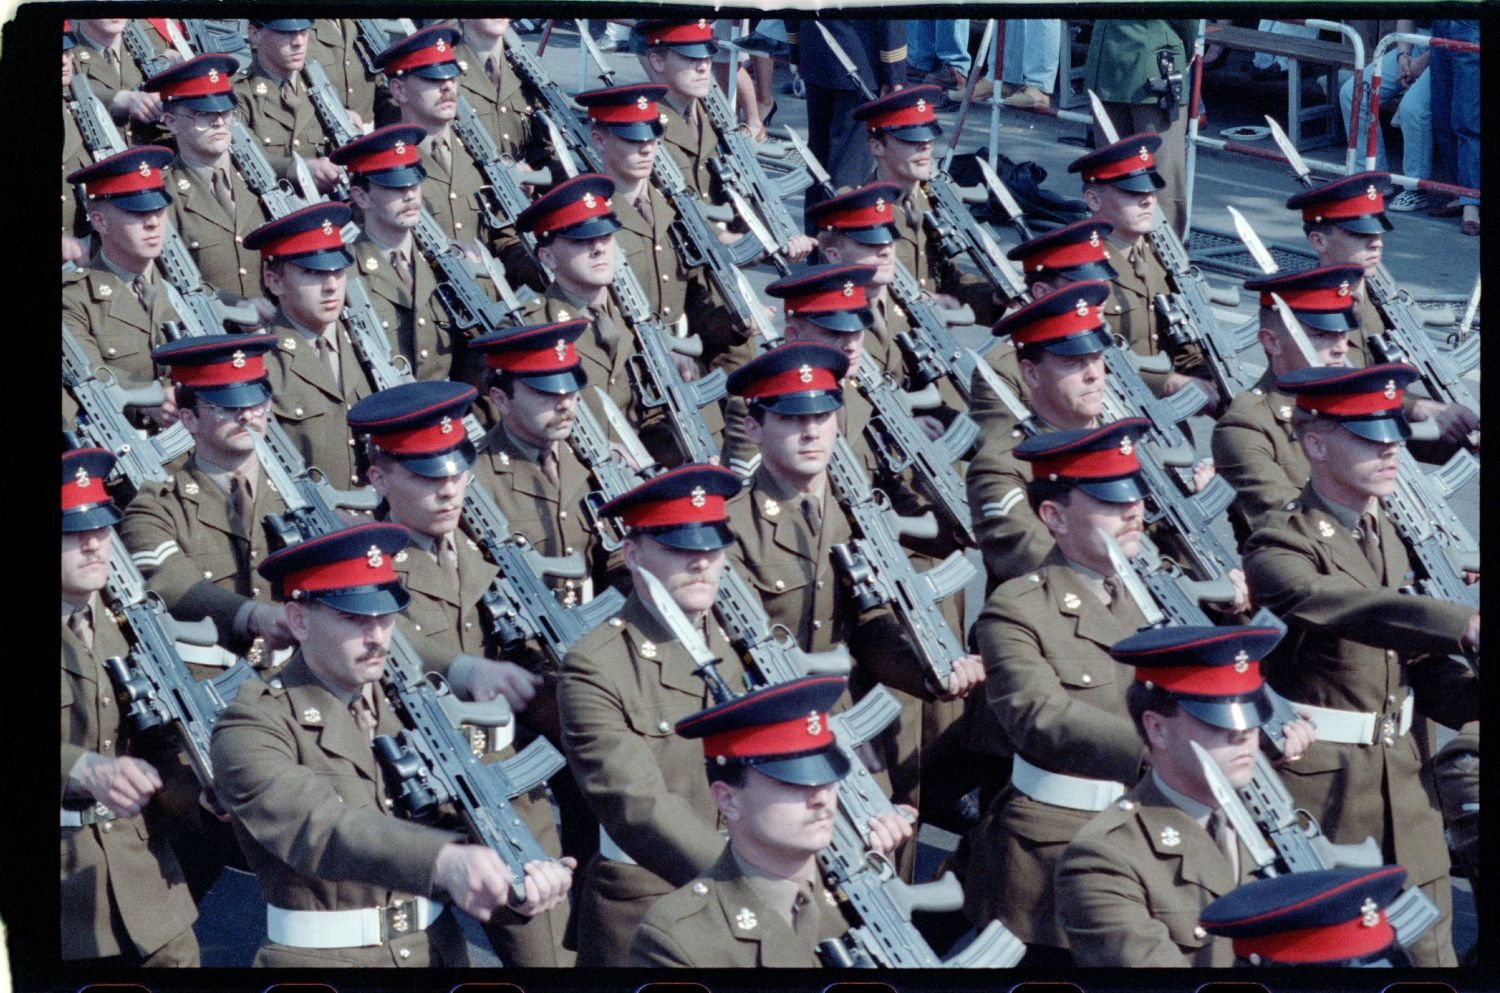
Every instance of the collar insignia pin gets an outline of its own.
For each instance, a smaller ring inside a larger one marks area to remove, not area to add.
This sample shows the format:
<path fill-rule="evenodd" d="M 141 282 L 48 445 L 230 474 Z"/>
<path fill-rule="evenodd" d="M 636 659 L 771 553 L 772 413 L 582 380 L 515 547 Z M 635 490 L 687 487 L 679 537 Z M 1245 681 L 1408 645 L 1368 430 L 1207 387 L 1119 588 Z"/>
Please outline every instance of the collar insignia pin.
<path fill-rule="evenodd" d="M 1181 843 L 1181 837 L 1179 832 L 1174 828 L 1169 825 L 1162 828 L 1160 835 L 1160 840 L 1163 846 L 1171 848 L 1176 847 Z"/>

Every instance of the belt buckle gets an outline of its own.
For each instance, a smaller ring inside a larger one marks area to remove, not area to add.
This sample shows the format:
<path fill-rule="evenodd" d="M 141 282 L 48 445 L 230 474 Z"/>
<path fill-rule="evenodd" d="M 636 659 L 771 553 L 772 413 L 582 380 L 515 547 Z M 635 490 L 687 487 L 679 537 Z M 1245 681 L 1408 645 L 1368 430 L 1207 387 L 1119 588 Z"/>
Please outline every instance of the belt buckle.
<path fill-rule="evenodd" d="M 1393 747 L 1398 732 L 1400 717 L 1399 712 L 1395 714 L 1384 714 L 1379 717 L 1376 733 L 1378 739 L 1375 743 L 1381 744 L 1385 747 Z"/>
<path fill-rule="evenodd" d="M 383 943 L 394 938 L 403 937 L 417 929 L 417 908 L 415 900 L 402 900 L 381 909 L 381 937 Z"/>

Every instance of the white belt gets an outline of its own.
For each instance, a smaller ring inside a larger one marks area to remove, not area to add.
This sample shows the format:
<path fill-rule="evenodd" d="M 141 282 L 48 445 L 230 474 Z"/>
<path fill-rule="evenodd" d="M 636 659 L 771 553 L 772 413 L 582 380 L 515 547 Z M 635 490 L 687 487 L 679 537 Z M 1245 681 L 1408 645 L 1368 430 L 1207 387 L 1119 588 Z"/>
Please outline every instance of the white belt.
<path fill-rule="evenodd" d="M 1010 781 L 1016 789 L 1036 801 L 1059 807 L 1097 812 L 1105 809 L 1125 794 L 1125 787 L 1119 782 L 1079 777 L 1042 770 L 1019 755 L 1014 755 Z"/>
<path fill-rule="evenodd" d="M 294 911 L 267 904 L 267 933 L 269 940 L 288 947 L 305 948 L 348 948 L 383 945 L 390 939 L 425 930 L 447 907 L 419 896 L 385 907 L 334 911 Z"/>
<path fill-rule="evenodd" d="M 614 861 L 633 865 L 637 862 L 623 851 L 613 840 L 601 825 L 599 830 L 600 848 L 601 857 Z"/>
<path fill-rule="evenodd" d="M 60 809 L 60 827 L 76 828 L 88 825 L 116 820 L 117 816 L 102 803 L 96 803 L 91 807 L 79 810 Z"/>
<path fill-rule="evenodd" d="M 1398 713 L 1357 712 L 1317 706 L 1298 702 L 1292 702 L 1293 709 L 1308 716 L 1315 726 L 1317 740 L 1333 743 L 1363 745 L 1379 744 L 1382 740 L 1406 735 L 1412 725 L 1414 697 L 1408 693 Z"/>
<path fill-rule="evenodd" d="M 219 645 L 197 645 L 178 641 L 173 644 L 178 654 L 184 662 L 209 667 L 227 669 L 233 666 L 238 659 L 238 656 Z"/>

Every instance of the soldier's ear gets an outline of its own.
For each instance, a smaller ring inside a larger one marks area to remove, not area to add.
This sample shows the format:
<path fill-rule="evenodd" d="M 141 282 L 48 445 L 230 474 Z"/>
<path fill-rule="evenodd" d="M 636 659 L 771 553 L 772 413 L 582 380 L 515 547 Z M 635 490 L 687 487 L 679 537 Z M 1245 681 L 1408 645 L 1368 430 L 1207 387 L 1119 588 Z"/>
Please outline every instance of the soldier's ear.
<path fill-rule="evenodd" d="M 1141 726 L 1145 734 L 1149 750 L 1165 752 L 1169 750 L 1169 737 L 1165 728 L 1166 720 L 1158 712 L 1147 710 L 1141 714 Z"/>
<path fill-rule="evenodd" d="M 1098 186 L 1093 184 L 1083 186 L 1083 199 L 1090 213 L 1099 213 L 1103 206 L 1103 199 L 1100 194 Z"/>
<path fill-rule="evenodd" d="M 1053 535 L 1066 534 L 1068 530 L 1067 520 L 1062 508 L 1059 504 L 1051 500 L 1043 500 L 1037 509 L 1037 516 Z"/>
<path fill-rule="evenodd" d="M 741 819 L 743 813 L 740 800 L 739 791 L 724 781 L 714 781 L 709 784 L 711 794 L 718 809 L 727 822 L 736 822 Z"/>
<path fill-rule="evenodd" d="M 744 417 L 744 430 L 748 441 L 755 446 L 759 447 L 762 442 L 762 425 L 757 419 L 747 413 Z"/>
<path fill-rule="evenodd" d="M 1322 462 L 1327 458 L 1328 450 L 1326 441 L 1321 431 L 1316 425 L 1310 425 L 1301 433 L 1300 440 L 1305 454 L 1310 462 Z"/>
<path fill-rule="evenodd" d="M 287 626 L 295 639 L 300 643 L 306 640 L 308 633 L 308 604 L 296 601 L 288 601 L 282 605 Z"/>

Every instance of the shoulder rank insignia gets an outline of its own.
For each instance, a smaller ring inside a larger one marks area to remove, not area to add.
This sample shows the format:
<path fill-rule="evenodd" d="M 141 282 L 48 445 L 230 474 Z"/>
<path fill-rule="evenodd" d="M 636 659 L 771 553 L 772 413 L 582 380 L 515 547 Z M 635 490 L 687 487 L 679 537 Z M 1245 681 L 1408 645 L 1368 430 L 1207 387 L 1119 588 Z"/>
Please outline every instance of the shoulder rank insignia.
<path fill-rule="evenodd" d="M 657 657 L 657 646 L 652 642 L 648 640 L 641 643 L 639 649 L 640 653 L 644 658 L 653 659 Z"/>
<path fill-rule="evenodd" d="M 774 499 L 767 497 L 763 503 L 763 513 L 768 517 L 773 517 L 778 515 L 780 511 L 779 503 Z"/>
<path fill-rule="evenodd" d="M 406 562 L 408 558 L 408 554 L 406 550 L 403 550 L 396 553 L 393 558 L 393 564 L 402 564 Z"/>
<path fill-rule="evenodd" d="M 319 723 L 323 720 L 321 713 L 317 708 L 309 707 L 302 712 L 302 720 L 306 723 Z"/>
<path fill-rule="evenodd" d="M 1181 837 L 1178 831 L 1169 825 L 1162 828 L 1160 835 L 1161 844 L 1166 847 L 1177 847 L 1181 841 Z"/>
<path fill-rule="evenodd" d="M 1064 607 L 1070 610 L 1077 610 L 1081 605 L 1081 600 L 1077 595 L 1071 592 L 1064 593 L 1062 600 Z"/>
<path fill-rule="evenodd" d="M 1330 522 L 1326 519 L 1319 519 L 1318 524 L 1318 530 L 1320 535 L 1325 538 L 1330 538 L 1334 536 L 1336 530 Z"/>
<path fill-rule="evenodd" d="M 739 929 L 747 931 L 752 930 L 757 926 L 758 922 L 754 913 L 748 908 L 742 907 L 736 915 L 735 920 L 736 924 Z"/>

